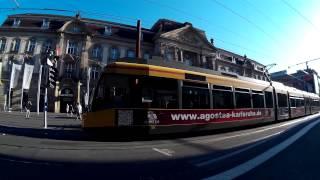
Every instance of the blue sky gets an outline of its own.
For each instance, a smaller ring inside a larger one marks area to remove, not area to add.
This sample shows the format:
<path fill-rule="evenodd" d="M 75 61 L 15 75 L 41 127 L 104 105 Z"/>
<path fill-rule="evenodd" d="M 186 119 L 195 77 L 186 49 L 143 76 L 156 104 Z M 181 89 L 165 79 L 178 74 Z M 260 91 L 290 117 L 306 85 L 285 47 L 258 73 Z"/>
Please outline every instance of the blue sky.
<path fill-rule="evenodd" d="M 213 38 L 217 47 L 232 51 L 241 55 L 245 54 L 249 57 L 264 64 L 278 63 L 271 71 L 286 69 L 289 66 L 306 60 L 320 57 L 320 0 L 269 0 L 265 1 L 259 0 L 174 0 L 95 0 L 86 1 L 80 0 L 54 0 L 49 1 L 37 0 L 17 0 L 21 8 L 52 8 L 82 11 L 82 16 L 86 17 L 106 20 L 135 25 L 135 19 L 141 19 L 143 27 L 150 28 L 157 19 L 161 18 L 165 18 L 183 22 L 189 21 L 196 27 L 205 30 L 208 38 Z M 16 10 L 12 11 L 0 10 L 0 23 L 4 20 L 8 14 L 32 12 L 37 13 L 48 13 L 74 15 L 74 13 L 65 13 L 50 11 L 26 11 Z M 0 0 L 0 8 L 9 7 L 15 7 L 14 0 Z M 312 67 L 320 72 L 320 60 L 309 64 Z M 289 70 L 292 71 L 297 68 L 303 68 L 306 66 L 297 66 Z"/>

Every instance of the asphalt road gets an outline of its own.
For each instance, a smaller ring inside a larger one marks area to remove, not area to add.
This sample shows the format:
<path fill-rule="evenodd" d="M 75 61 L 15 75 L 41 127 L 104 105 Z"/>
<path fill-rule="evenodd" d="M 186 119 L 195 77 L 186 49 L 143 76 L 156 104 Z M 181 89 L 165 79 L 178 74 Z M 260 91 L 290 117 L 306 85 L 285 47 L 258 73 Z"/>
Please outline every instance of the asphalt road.
<path fill-rule="evenodd" d="M 190 179 L 215 178 L 222 177 L 228 180 L 228 177 L 243 179 L 316 179 L 320 177 L 317 173 L 319 158 L 316 153 L 320 148 L 318 138 L 320 125 L 316 124 L 292 144 L 278 154 L 248 171 L 244 171 L 235 176 L 216 176 L 226 174 L 236 168 L 248 162 L 289 139 L 313 123 L 317 123 L 318 115 L 262 126 L 223 132 L 215 132 L 196 134 L 192 137 L 186 134 L 151 138 L 134 138 L 122 136 L 120 137 L 93 138 L 80 128 L 80 122 L 61 114 L 49 114 L 49 129 L 42 129 L 42 118 L 33 114 L 31 119 L 25 120 L 22 113 L 0 113 L 0 179 L 20 179 L 24 178 L 43 179 L 86 179 L 90 178 L 101 179 Z"/>

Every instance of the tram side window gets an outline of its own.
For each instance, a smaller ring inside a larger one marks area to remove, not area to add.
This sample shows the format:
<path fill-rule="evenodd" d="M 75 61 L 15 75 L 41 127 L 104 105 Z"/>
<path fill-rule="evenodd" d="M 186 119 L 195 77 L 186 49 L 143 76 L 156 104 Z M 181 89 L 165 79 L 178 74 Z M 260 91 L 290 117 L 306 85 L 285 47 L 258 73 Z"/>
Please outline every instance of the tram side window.
<path fill-rule="evenodd" d="M 287 99 L 287 95 L 285 94 L 277 93 L 278 99 L 278 106 L 281 107 L 288 107 Z"/>
<path fill-rule="evenodd" d="M 302 99 L 296 99 L 296 107 L 300 107 L 304 106 L 304 100 Z"/>
<path fill-rule="evenodd" d="M 210 100 L 209 89 L 207 88 L 203 88 L 187 86 L 183 86 L 182 89 L 182 98 L 183 108 L 190 109 L 206 109 L 210 108 Z"/>
<path fill-rule="evenodd" d="M 176 80 L 172 79 L 161 78 L 153 77 L 144 77 L 139 80 L 141 80 L 142 92 L 141 99 L 143 106 L 143 107 L 152 108 L 162 108 L 171 109 L 178 108 L 178 103 L 177 98 L 178 100 L 177 90 L 178 84 Z"/>
<path fill-rule="evenodd" d="M 273 108 L 273 99 L 272 92 L 265 91 L 265 96 L 266 104 L 266 108 Z"/>
<path fill-rule="evenodd" d="M 252 91 L 253 109 L 254 108 L 264 108 L 264 94 L 260 91 Z"/>
<path fill-rule="evenodd" d="M 251 108 L 251 99 L 250 95 L 249 90 L 243 90 L 239 88 L 236 88 L 235 90 L 236 106 L 238 108 Z"/>
<path fill-rule="evenodd" d="M 296 104 L 296 99 L 292 98 L 290 98 L 290 103 L 291 107 L 297 107 Z"/>
<path fill-rule="evenodd" d="M 233 97 L 233 92 L 231 91 L 222 90 L 214 89 L 213 91 L 212 89 L 213 97 L 213 108 L 216 109 L 227 109 L 234 108 Z"/>

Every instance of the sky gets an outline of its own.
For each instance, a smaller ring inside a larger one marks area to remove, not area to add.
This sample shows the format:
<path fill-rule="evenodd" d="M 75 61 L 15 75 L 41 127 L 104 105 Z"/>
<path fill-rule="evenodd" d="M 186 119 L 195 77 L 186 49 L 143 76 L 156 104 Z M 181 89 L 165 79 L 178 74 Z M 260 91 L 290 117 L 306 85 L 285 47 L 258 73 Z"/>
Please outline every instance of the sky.
<path fill-rule="evenodd" d="M 143 28 L 150 28 L 158 19 L 163 18 L 169 19 L 180 22 L 190 22 L 196 27 L 205 31 L 208 39 L 213 38 L 216 47 L 228 50 L 241 55 L 244 55 L 265 65 L 276 63 L 277 65 L 270 69 L 270 72 L 285 70 L 292 72 L 296 70 L 305 68 L 306 64 L 295 66 L 295 64 L 312 59 L 320 58 L 320 0 L 207 0 L 109 0 L 91 0 L 89 1 L 79 0 L 0 0 L 0 20 L 1 24 L 8 15 L 22 13 L 43 13 L 69 15 L 74 16 L 76 11 L 80 11 L 82 17 L 98 19 L 128 24 L 135 25 L 137 19 L 141 19 Z M 2 8 L 12 8 L 16 7 L 15 1 L 18 3 L 20 8 L 51 8 L 75 11 L 74 12 L 23 10 L 20 9 L 12 10 L 1 9 Z M 320 72 L 320 60 L 308 63 L 310 67 Z"/>

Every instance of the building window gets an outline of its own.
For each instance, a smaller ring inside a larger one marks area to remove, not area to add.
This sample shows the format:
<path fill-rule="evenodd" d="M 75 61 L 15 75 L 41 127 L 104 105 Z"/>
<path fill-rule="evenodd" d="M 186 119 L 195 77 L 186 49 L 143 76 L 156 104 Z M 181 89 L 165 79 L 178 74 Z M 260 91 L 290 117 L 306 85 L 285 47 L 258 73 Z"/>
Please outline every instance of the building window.
<path fill-rule="evenodd" d="M 143 59 L 150 59 L 150 54 L 147 52 L 145 52 L 143 56 Z"/>
<path fill-rule="evenodd" d="M 13 25 L 13 27 L 17 27 L 20 26 L 21 20 L 17 18 L 14 18 Z"/>
<path fill-rule="evenodd" d="M 79 33 L 81 30 L 79 26 L 75 25 L 72 27 L 72 32 L 77 33 Z"/>
<path fill-rule="evenodd" d="M 73 63 L 67 63 L 65 66 L 65 77 L 68 78 L 72 78 L 72 76 L 74 72 L 75 68 L 75 64 Z"/>
<path fill-rule="evenodd" d="M 100 59 L 102 56 L 102 49 L 100 45 L 95 45 L 92 50 L 91 55 L 92 58 Z"/>
<path fill-rule="evenodd" d="M 174 52 L 172 48 L 167 48 L 165 51 L 165 59 L 170 61 L 174 59 Z"/>
<path fill-rule="evenodd" d="M 92 66 L 91 69 L 90 78 L 93 80 L 97 80 L 99 77 L 100 67 L 94 66 Z"/>
<path fill-rule="evenodd" d="M 132 50 L 127 50 L 127 57 L 130 58 L 134 58 L 135 56 L 135 52 Z"/>
<path fill-rule="evenodd" d="M 111 35 L 112 33 L 112 27 L 108 25 L 106 27 L 105 25 L 104 35 Z"/>
<path fill-rule="evenodd" d="M 77 42 L 73 41 L 68 41 L 67 48 L 67 54 L 69 54 L 76 55 L 77 53 L 77 46 L 78 46 Z"/>
<path fill-rule="evenodd" d="M 41 28 L 44 29 L 48 29 L 50 25 L 50 21 L 48 19 L 44 19 L 42 20 L 42 24 Z"/>
<path fill-rule="evenodd" d="M 26 52 L 29 53 L 33 53 L 36 45 L 36 40 L 35 39 L 31 39 L 29 40 L 28 40 L 26 48 Z"/>
<path fill-rule="evenodd" d="M 18 52 L 20 47 L 20 41 L 22 40 L 18 39 L 14 39 L 11 43 L 10 51 L 13 52 Z"/>
<path fill-rule="evenodd" d="M 118 48 L 114 47 L 113 46 L 110 50 L 110 58 L 113 62 L 114 61 L 119 58 L 120 53 Z"/>
<path fill-rule="evenodd" d="M 0 39 L 0 53 L 3 53 L 5 50 L 6 44 L 6 40 L 7 39 L 4 38 Z"/>
<path fill-rule="evenodd" d="M 46 40 L 48 41 L 45 41 L 42 48 L 43 52 L 46 52 L 50 49 L 52 49 L 52 41 L 50 40 Z"/>

